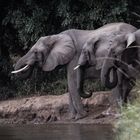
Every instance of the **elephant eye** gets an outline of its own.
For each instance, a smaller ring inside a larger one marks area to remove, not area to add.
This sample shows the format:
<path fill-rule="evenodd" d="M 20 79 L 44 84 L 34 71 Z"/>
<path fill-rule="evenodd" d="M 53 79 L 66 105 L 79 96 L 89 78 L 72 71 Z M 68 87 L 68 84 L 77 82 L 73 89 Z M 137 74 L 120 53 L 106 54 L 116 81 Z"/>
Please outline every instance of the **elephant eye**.
<path fill-rule="evenodd" d="M 37 55 L 37 51 L 33 52 L 36 54 L 34 55 Z"/>
<path fill-rule="evenodd" d="M 33 50 L 33 53 L 37 54 L 37 50 L 35 50 L 37 49 Z"/>

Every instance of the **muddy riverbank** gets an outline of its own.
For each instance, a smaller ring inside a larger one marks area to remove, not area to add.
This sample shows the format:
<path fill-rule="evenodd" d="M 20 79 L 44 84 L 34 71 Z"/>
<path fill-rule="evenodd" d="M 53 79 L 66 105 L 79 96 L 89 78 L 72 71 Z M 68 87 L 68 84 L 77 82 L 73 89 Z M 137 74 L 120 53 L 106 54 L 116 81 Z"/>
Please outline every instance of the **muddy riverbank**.
<path fill-rule="evenodd" d="M 82 100 L 84 105 L 85 109 L 88 113 L 88 116 L 82 119 L 76 121 L 74 120 L 69 120 L 69 116 L 68 99 L 68 94 L 58 95 L 52 95 L 40 96 L 28 97 L 20 99 L 16 99 L 4 101 L 0 101 L 0 123 L 3 124 L 35 124 L 56 123 L 70 123 L 91 124 L 110 124 L 114 123 L 117 119 L 118 118 L 117 116 L 112 114 L 112 112 L 117 113 L 116 112 L 116 109 L 112 106 L 110 104 L 111 96 L 111 92 L 95 92 L 91 98 Z M 104 114 L 109 107 L 111 107 L 111 112 L 107 115 Z"/>

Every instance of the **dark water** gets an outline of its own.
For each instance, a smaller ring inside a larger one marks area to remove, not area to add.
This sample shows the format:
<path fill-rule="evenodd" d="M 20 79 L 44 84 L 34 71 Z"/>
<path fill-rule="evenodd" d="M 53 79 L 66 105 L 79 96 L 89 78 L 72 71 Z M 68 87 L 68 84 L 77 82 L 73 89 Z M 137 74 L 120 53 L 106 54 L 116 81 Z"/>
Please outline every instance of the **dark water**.
<path fill-rule="evenodd" d="M 113 132 L 111 127 L 109 126 L 91 125 L 69 124 L 71 125 L 65 124 L 67 125 L 53 124 L 45 125 L 30 125 L 12 126 L 0 126 L 0 140 L 115 140 Z"/>

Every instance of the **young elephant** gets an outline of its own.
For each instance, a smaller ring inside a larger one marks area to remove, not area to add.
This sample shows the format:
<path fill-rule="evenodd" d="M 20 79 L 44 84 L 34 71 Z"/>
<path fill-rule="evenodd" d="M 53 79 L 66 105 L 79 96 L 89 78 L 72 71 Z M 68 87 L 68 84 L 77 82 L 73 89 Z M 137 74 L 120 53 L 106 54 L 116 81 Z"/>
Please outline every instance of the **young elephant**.
<path fill-rule="evenodd" d="M 72 118 L 77 119 L 81 118 L 86 116 L 86 112 L 84 111 L 80 96 L 86 98 L 91 96 L 91 94 L 85 94 L 83 91 L 80 95 L 78 90 L 77 89 L 77 72 L 73 70 L 76 65 L 77 65 L 79 57 L 81 53 L 81 51 L 85 43 L 92 37 L 94 41 L 89 44 L 87 47 L 88 50 L 89 48 L 88 46 L 93 46 L 91 53 L 94 54 L 95 52 L 99 52 L 93 56 L 98 58 L 98 57 L 102 55 L 107 54 L 107 51 L 110 46 L 110 42 L 111 38 L 113 38 L 118 34 L 126 33 L 131 33 L 137 30 L 134 26 L 124 23 L 112 23 L 114 24 L 109 24 L 102 27 L 96 30 L 87 31 L 74 29 L 65 31 L 59 34 L 43 37 L 41 37 L 29 51 L 16 63 L 15 67 L 15 71 L 11 72 L 13 73 L 17 73 L 18 76 L 23 78 L 27 78 L 32 72 L 35 66 L 37 66 L 41 67 L 43 71 L 52 71 L 56 66 L 65 64 L 67 67 L 67 78 L 68 82 L 69 100 L 70 109 L 71 109 Z M 90 69 L 86 69 L 87 77 L 91 77 L 97 75 L 94 73 L 97 69 L 101 69 L 103 61 L 97 61 L 95 65 Z M 97 50 L 99 51 L 94 51 Z M 88 75 L 91 74 L 93 75 Z"/>
<path fill-rule="evenodd" d="M 117 84 L 121 85 L 119 86 L 121 91 L 120 96 L 122 96 L 125 103 L 127 102 L 127 98 L 131 90 L 135 84 L 136 78 L 139 78 L 140 74 L 140 49 L 138 46 L 140 46 L 140 30 L 138 30 L 135 32 L 130 34 L 126 34 L 120 35 L 115 38 L 115 40 L 121 40 L 119 45 L 117 44 L 113 44 L 108 54 L 108 57 L 112 56 L 112 59 L 108 61 L 107 58 L 104 62 L 102 70 L 102 74 L 101 79 L 103 84 L 108 87 L 110 88 L 111 87 L 108 78 L 112 69 L 116 69 L 114 71 L 114 73 L 120 72 L 122 76 L 120 81 L 117 80 L 120 78 L 116 77 L 114 80 L 114 88 Z M 115 48 L 118 48 L 118 46 L 125 46 L 127 41 L 130 43 L 127 44 L 127 48 L 125 49 L 116 50 Z M 116 59 L 115 60 L 116 55 L 118 55 L 120 56 Z M 137 45 L 137 47 L 136 46 L 134 47 L 133 45 Z M 110 65 L 107 64 L 110 63 Z M 128 40 L 129 38 L 129 41 Z"/>
<path fill-rule="evenodd" d="M 122 99 L 122 101 L 126 103 L 127 101 L 127 97 L 129 93 L 135 84 L 136 76 L 134 76 L 133 72 L 137 73 L 136 72 L 136 68 L 135 70 L 134 67 L 130 66 L 130 63 L 127 62 L 126 59 L 124 61 L 124 53 L 126 57 L 126 51 L 127 52 L 131 50 L 125 48 L 133 45 L 134 42 L 139 45 L 138 35 L 139 31 L 137 31 L 133 33 L 126 33 L 118 34 L 111 38 L 107 37 L 106 40 L 109 43 L 108 46 L 105 43 L 105 41 L 101 43 L 102 39 L 105 39 L 105 36 L 100 36 L 96 38 L 90 38 L 84 45 L 80 56 L 78 62 L 78 66 L 75 67 L 75 69 L 79 68 L 77 71 L 77 86 L 79 93 L 80 94 L 84 93 L 83 85 L 85 77 L 86 78 L 87 77 L 86 72 L 87 69 L 91 69 L 91 67 L 94 67 L 94 71 L 99 70 L 98 75 L 94 72 L 94 77 L 101 77 L 102 84 L 106 87 L 110 89 L 113 89 L 113 93 L 114 99 L 118 98 L 118 100 Z M 127 54 L 127 58 L 128 60 L 130 56 L 134 56 L 136 57 L 138 55 L 135 55 L 137 51 L 134 48 L 130 51 L 134 52 L 128 55 Z M 116 64 L 121 63 L 120 67 Z M 137 72 L 138 75 L 138 70 Z"/>

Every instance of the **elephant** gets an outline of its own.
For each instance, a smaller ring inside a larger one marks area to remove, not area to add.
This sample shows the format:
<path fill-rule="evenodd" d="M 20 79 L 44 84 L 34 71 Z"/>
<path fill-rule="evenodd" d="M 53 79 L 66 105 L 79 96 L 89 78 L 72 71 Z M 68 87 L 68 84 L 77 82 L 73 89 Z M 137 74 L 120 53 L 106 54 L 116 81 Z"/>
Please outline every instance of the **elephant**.
<path fill-rule="evenodd" d="M 128 96 L 130 92 L 135 85 L 136 81 L 136 79 L 140 77 L 140 30 L 138 30 L 132 33 L 124 34 L 117 36 L 116 37 L 114 40 L 120 40 L 120 43 L 118 44 L 112 44 L 112 46 L 110 50 L 109 49 L 108 57 L 112 56 L 112 59 L 108 60 L 106 59 L 104 62 L 102 70 L 102 74 L 101 78 L 102 84 L 109 88 L 113 88 L 114 85 L 114 87 L 118 84 L 121 91 L 119 96 L 122 98 L 124 103 L 127 103 Z M 108 78 L 113 68 L 114 70 L 115 76 L 119 72 L 121 76 L 119 78 L 117 75 L 113 80 L 114 84 L 115 83 L 112 87 L 110 82 L 108 79 L 110 78 Z M 120 50 L 116 50 L 115 48 L 119 48 L 118 47 L 122 48 Z M 115 56 L 118 55 L 118 56 L 116 60 Z M 126 46 L 126 48 L 123 48 L 123 46 Z M 127 44 L 125 43 L 128 42 Z M 129 42 L 128 40 L 129 38 Z"/>
<path fill-rule="evenodd" d="M 23 78 L 28 78 L 31 74 L 33 70 L 36 66 L 40 67 L 43 71 L 51 71 L 53 70 L 59 65 L 63 66 L 64 64 L 67 68 L 67 77 L 68 85 L 69 99 L 70 113 L 71 119 L 79 119 L 87 116 L 87 112 L 84 109 L 81 99 L 81 97 L 86 98 L 91 97 L 92 93 L 78 92 L 80 91 L 78 86 L 77 85 L 77 79 L 81 78 L 77 75 L 77 70 L 74 70 L 74 69 L 78 62 L 82 49 L 82 48 L 86 46 L 85 44 L 88 44 L 87 48 L 88 50 L 88 46 L 92 46 L 95 47 L 91 49 L 93 54 L 97 48 L 98 52 L 97 55 L 103 55 L 107 53 L 107 49 L 111 46 L 109 44 L 111 39 L 115 37 L 116 35 L 124 33 L 131 33 L 137 30 L 135 27 L 129 24 L 125 23 L 111 23 L 106 25 L 105 25 L 95 30 L 86 30 L 72 29 L 64 31 L 58 34 L 51 35 L 43 37 L 41 37 L 25 55 L 19 59 L 15 65 L 14 70 L 12 73 L 15 73 L 18 77 Z M 98 74 L 98 70 L 95 69 L 95 64 L 94 66 L 85 70 L 86 74 L 85 78 L 95 77 L 96 75 L 96 71 Z M 100 62 L 96 62 L 96 68 L 99 69 L 102 67 L 102 61 L 98 61 Z M 88 40 L 89 40 L 92 39 L 92 40 L 91 44 Z M 95 59 L 95 56 L 93 56 L 93 59 Z"/>
<path fill-rule="evenodd" d="M 116 61 L 115 61 L 120 53 L 127 47 L 129 47 L 134 39 L 133 32 L 137 31 L 136 27 L 133 31 L 128 30 L 121 33 L 115 34 L 114 36 L 111 34 L 103 34 L 92 38 L 92 37 L 85 43 L 83 47 L 78 61 L 78 65 L 74 68 L 77 69 L 77 88 L 80 95 L 84 93 L 84 91 L 83 87 L 84 81 L 87 75 L 88 69 L 92 69 L 93 70 L 89 72 L 91 76 L 91 72 L 95 76 L 92 78 L 101 78 L 102 85 L 110 89 L 112 89 L 114 100 L 118 100 L 122 99 L 125 102 L 127 102 L 125 97 L 120 97 L 122 91 L 121 87 L 123 86 L 124 92 L 132 91 L 131 90 L 135 82 L 135 78 L 133 77 L 129 79 L 129 82 L 125 82 L 122 85 L 121 81 L 123 77 L 126 81 L 128 81 L 128 75 L 121 71 L 121 69 L 117 70 L 118 68 L 113 66 Z M 122 39 L 123 38 L 125 38 L 126 39 L 124 45 Z M 125 74 L 125 78 L 124 75 L 124 73 Z"/>

